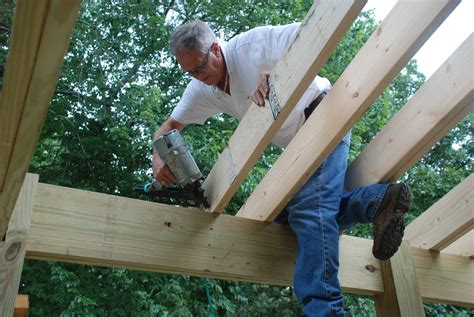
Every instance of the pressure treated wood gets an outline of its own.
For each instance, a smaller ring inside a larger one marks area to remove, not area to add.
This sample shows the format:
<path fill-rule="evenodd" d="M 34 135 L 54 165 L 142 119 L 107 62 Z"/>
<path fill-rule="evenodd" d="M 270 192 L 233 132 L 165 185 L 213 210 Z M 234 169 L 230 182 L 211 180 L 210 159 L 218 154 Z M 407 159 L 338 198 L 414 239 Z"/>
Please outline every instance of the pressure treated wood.
<path fill-rule="evenodd" d="M 269 224 L 222 214 L 213 214 L 195 209 L 180 208 L 137 200 L 43 184 L 39 185 L 36 199 L 27 252 L 29 258 L 129 268 L 162 272 L 285 285 L 292 285 L 296 241 L 288 227 L 276 224 Z M 356 293 L 373 294 L 383 291 L 378 261 L 371 256 L 371 240 L 346 237 L 341 241 L 341 281 L 343 289 Z M 370 266 L 374 270 L 368 270 L 365 266 Z"/>
<path fill-rule="evenodd" d="M 443 249 L 456 240 L 474 228 L 474 174 L 472 174 L 466 179 L 408 225 L 405 231 L 405 239 L 409 240 L 412 246 L 439 251 Z"/>
<path fill-rule="evenodd" d="M 474 258 L 474 230 L 472 230 L 466 234 L 455 241 L 447 247 L 440 252 L 444 253 L 451 254 L 469 257 Z"/>
<path fill-rule="evenodd" d="M 315 2 L 301 26 L 294 41 L 290 46 L 282 59 L 274 67 L 271 76 L 282 110 L 275 121 L 268 103 L 264 108 L 252 104 L 229 142 L 228 146 L 224 149 L 203 185 L 207 197 L 211 206 L 211 212 L 222 212 L 249 172 L 312 81 L 329 57 L 344 34 L 351 25 L 365 4 L 366 0 L 345 1 L 337 2 L 326 0 Z"/>
<path fill-rule="evenodd" d="M 47 10 L 45 13 L 43 7 L 37 7 L 37 2 L 44 3 L 46 1 L 18 1 L 17 6 L 20 5 L 20 12 L 16 11 L 14 26 L 20 25 L 21 32 L 12 35 L 12 42 L 18 37 L 21 44 L 9 51 L 9 57 L 17 54 L 24 55 L 23 50 L 29 51 L 31 47 L 22 38 L 34 29 L 40 28 L 41 34 L 37 50 L 34 45 L 32 50 L 36 50 L 33 69 L 17 69 L 16 62 L 7 62 L 7 72 L 4 85 L 9 87 L 2 95 L 0 110 L 0 143 L 7 145 L 9 161 L 3 179 L 3 189 L 0 195 L 0 235 L 4 234 L 24 178 L 28 169 L 42 126 L 61 69 L 80 3 L 80 0 L 51 0 L 45 4 Z M 22 91 L 25 84 L 28 88 L 26 95 L 16 91 Z M 9 139 L 5 140 L 4 135 L 14 135 L 13 140 Z M 2 159 L 0 168 L 4 170 L 6 162 Z M 46 15 L 45 19 L 41 21 L 41 15 Z M 37 16 L 36 10 L 43 12 Z M 3 119 L 8 123 L 5 127 Z M 22 73 L 32 73 L 27 76 Z"/>
<path fill-rule="evenodd" d="M 183 274 L 290 286 L 292 282 L 296 242 L 292 233 L 286 226 L 219 214 L 213 214 L 195 209 L 180 208 L 113 196 L 43 184 L 39 184 L 34 209 L 27 248 L 27 258 L 61 261 L 179 274 Z M 473 306 L 473 299 L 469 291 L 474 287 L 473 276 L 474 263 L 469 258 L 444 254 L 432 255 L 430 251 L 411 247 L 411 251 L 423 300 L 467 306 Z M 340 242 L 340 279 L 343 292 L 372 295 L 384 292 L 379 261 L 371 256 L 372 240 L 342 236 Z"/>
<path fill-rule="evenodd" d="M 0 242 L 0 316 L 12 316 L 14 311 L 15 303 L 19 287 L 21 275 L 25 254 L 28 230 L 30 226 L 33 203 L 38 182 L 38 175 L 32 174 L 28 174 L 25 179 L 13 213 L 9 225 L 5 240 Z M 16 257 L 12 250 L 18 250 Z"/>
<path fill-rule="evenodd" d="M 381 265 L 384 284 L 384 293 L 376 295 L 374 298 L 376 307 L 377 315 L 385 317 L 391 316 L 396 317 L 418 317 L 425 316 L 422 299 L 418 285 L 415 266 L 411 255 L 411 251 L 408 242 L 403 241 L 399 249 L 395 255 L 387 261 L 383 261 Z"/>
<path fill-rule="evenodd" d="M 37 1 L 17 1 L 6 68 L 4 77 L 4 81 L 0 98 L 0 193 L 3 191 L 6 175 L 16 140 L 19 127 L 21 120 L 29 86 L 32 76 L 41 39 L 49 1 L 47 0 L 39 0 Z"/>
<path fill-rule="evenodd" d="M 474 110 L 474 75 L 466 69 L 474 69 L 474 36 L 472 33 L 452 55 L 415 94 L 408 102 L 381 131 L 377 136 L 348 168 L 345 187 L 350 190 L 354 188 L 380 182 L 392 182 L 398 179 L 464 117 Z"/>
<path fill-rule="evenodd" d="M 247 201 L 238 212 L 238 216 L 252 219 L 272 221 L 298 190 L 308 179 L 325 158 L 329 154 L 393 78 L 409 60 L 417 50 L 457 5 L 460 1 L 399 1 L 376 30 L 335 84 L 333 88 L 316 109 Z"/>

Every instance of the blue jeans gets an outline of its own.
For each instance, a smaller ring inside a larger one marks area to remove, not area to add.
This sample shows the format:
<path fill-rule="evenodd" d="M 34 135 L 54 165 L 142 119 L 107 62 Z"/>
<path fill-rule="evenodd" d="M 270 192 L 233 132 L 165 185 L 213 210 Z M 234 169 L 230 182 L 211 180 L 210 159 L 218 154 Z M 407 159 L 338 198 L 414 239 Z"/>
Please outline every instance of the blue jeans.
<path fill-rule="evenodd" d="M 343 301 L 338 278 L 339 260 L 339 232 L 358 223 L 366 223 L 371 222 L 377 211 L 388 186 L 387 184 L 376 184 L 356 189 L 350 193 L 343 191 L 351 133 L 349 132 L 289 203 L 284 211 L 274 221 L 281 223 L 288 223 L 297 237 L 297 255 L 294 276 L 294 288 L 296 296 L 303 303 L 305 314 L 309 316 L 344 316 Z"/>

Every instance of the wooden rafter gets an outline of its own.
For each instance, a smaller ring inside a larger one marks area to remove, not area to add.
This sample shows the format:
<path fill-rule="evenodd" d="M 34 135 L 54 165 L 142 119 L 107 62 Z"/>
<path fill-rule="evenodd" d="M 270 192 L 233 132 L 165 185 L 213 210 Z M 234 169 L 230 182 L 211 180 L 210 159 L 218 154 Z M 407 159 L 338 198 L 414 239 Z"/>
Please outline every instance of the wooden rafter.
<path fill-rule="evenodd" d="M 6 231 L 11 215 L 34 151 L 52 95 L 53 95 L 79 7 L 80 1 L 45 0 L 31 1 L 17 1 L 11 43 L 6 67 L 5 78 L 0 103 L 0 234 L 2 238 Z"/>
<path fill-rule="evenodd" d="M 0 241 L 0 316 L 12 316 L 19 287 L 26 247 L 28 230 L 29 230 L 34 199 L 38 182 L 38 175 L 32 174 L 27 174 L 13 212 L 6 235 L 5 241 Z"/>
<path fill-rule="evenodd" d="M 238 216 L 260 220 L 273 220 L 326 157 L 388 84 L 434 31 L 457 5 L 459 1 L 447 1 L 424 2 L 399 1 L 337 81 L 333 88 L 316 109 L 244 205 L 238 212 Z"/>
<path fill-rule="evenodd" d="M 286 226 L 219 214 L 213 214 L 189 208 L 180 208 L 114 196 L 43 184 L 39 183 L 27 248 L 27 258 L 61 261 L 152 271 L 283 285 L 291 285 L 293 272 L 296 243 L 294 236 Z M 411 247 L 411 251 L 421 294 L 424 300 L 467 306 L 474 306 L 473 299 L 469 292 L 473 286 L 472 272 L 474 264 L 469 258 L 444 254 L 432 255 L 430 251 Z M 342 236 L 340 244 L 340 280 L 344 292 L 372 295 L 383 293 L 383 287 L 379 261 L 371 256 L 371 240 Z"/>
<path fill-rule="evenodd" d="M 454 242 L 444 249 L 442 251 L 443 253 L 452 254 L 471 257 L 472 258 L 474 258 L 474 230 L 472 230 Z"/>
<path fill-rule="evenodd" d="M 269 104 L 264 107 L 259 107 L 253 104 L 248 111 L 203 184 L 204 191 L 211 205 L 211 212 L 222 212 L 250 170 L 261 155 L 311 82 L 318 73 L 333 51 L 344 34 L 351 25 L 365 4 L 365 0 L 353 0 L 336 3 L 329 1 L 316 1 L 308 13 L 293 42 L 288 49 L 283 59 L 275 65 L 271 76 L 282 110 L 275 120 Z"/>
<path fill-rule="evenodd" d="M 465 69 L 473 69 L 474 41 L 474 35 L 471 34 L 460 46 L 420 88 L 416 93 L 407 103 L 379 133 L 349 167 L 346 176 L 346 188 L 351 189 L 358 187 L 380 182 L 391 182 L 397 180 L 437 142 L 470 112 L 474 110 L 474 77 Z"/>
<path fill-rule="evenodd" d="M 465 234 L 474 229 L 474 174 L 472 174 L 442 198 L 407 226 L 405 233 L 405 238 L 410 241 L 412 246 L 433 250 L 440 251 Z"/>

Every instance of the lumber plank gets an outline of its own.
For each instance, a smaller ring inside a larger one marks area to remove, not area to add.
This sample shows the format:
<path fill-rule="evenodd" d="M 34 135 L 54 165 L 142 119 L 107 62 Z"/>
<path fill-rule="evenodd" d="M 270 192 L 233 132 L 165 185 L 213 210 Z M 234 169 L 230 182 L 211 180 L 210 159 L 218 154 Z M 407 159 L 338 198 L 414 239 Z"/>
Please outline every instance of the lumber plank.
<path fill-rule="evenodd" d="M 27 234 L 30 226 L 33 203 L 38 182 L 38 175 L 32 174 L 27 174 L 10 221 L 5 240 L 0 242 L 0 316 L 12 316 L 15 308 L 15 301 L 17 297 L 25 255 L 27 240 Z"/>
<path fill-rule="evenodd" d="M 0 102 L 0 192 L 3 191 L 6 174 L 12 154 L 23 112 L 24 106 L 33 72 L 46 18 L 49 0 L 40 0 L 31 2 L 25 1 L 17 1 L 13 23 L 11 38 Z"/>
<path fill-rule="evenodd" d="M 311 82 L 318 73 L 333 51 L 344 34 L 351 25 L 365 4 L 367 0 L 354 0 L 335 3 L 328 0 L 315 2 L 303 22 L 294 41 L 287 50 L 283 58 L 273 67 L 271 77 L 282 109 L 275 121 L 269 103 L 264 108 L 252 104 L 230 140 L 228 145 L 221 154 L 205 181 L 203 187 L 211 206 L 210 211 L 220 213 L 222 212 L 240 185 L 286 119 Z"/>
<path fill-rule="evenodd" d="M 443 249 L 462 236 L 470 231 L 474 228 L 474 174 L 472 174 L 463 181 L 437 202 L 408 225 L 405 231 L 405 239 L 409 240 L 411 245 L 422 248 L 439 251 Z"/>
<path fill-rule="evenodd" d="M 214 214 L 192 208 L 181 208 L 143 201 L 43 184 L 39 184 L 28 242 L 27 257 L 35 259 L 63 261 L 104 266 L 110 266 L 152 271 L 283 285 L 292 285 L 296 243 L 295 237 L 287 226 L 265 223 L 222 214 Z M 371 256 L 370 240 L 345 237 L 341 247 L 344 253 L 341 257 L 341 279 L 343 289 L 369 295 L 383 291 L 378 261 Z M 370 265 L 371 271 L 365 268 Z"/>
<path fill-rule="evenodd" d="M 474 69 L 474 61 L 472 57 L 474 53 L 474 36 L 472 33 L 460 46 L 420 88 L 416 93 L 407 103 L 379 133 L 349 167 L 347 171 L 345 187 L 349 190 L 374 183 L 383 182 L 393 182 L 401 176 L 464 117 L 474 110 L 474 76 L 465 69 Z"/>
<path fill-rule="evenodd" d="M 379 316 L 392 316 L 396 317 L 401 316 L 414 317 L 425 316 L 422 300 L 416 277 L 416 271 L 411 253 L 410 247 L 407 241 L 403 241 L 397 253 L 390 259 L 382 262 L 382 272 L 384 284 L 384 293 L 379 294 L 374 297 L 377 314 Z"/>
<path fill-rule="evenodd" d="M 460 1 L 449 1 L 402 1 L 398 2 L 337 81 L 332 89 L 313 113 L 247 201 L 238 212 L 237 216 L 266 221 L 272 221 L 324 160 L 382 91 L 434 31 L 457 5 Z"/>
<path fill-rule="evenodd" d="M 290 229 L 286 226 L 219 214 L 214 214 L 191 208 L 180 208 L 39 183 L 37 192 L 27 248 L 27 258 L 68 262 L 178 274 L 182 274 L 290 286 L 292 282 L 296 241 Z M 434 302 L 450 303 L 461 306 L 474 306 L 470 291 L 473 287 L 473 261 L 466 257 L 444 254 L 433 254 L 428 250 L 410 247 L 422 298 Z M 376 295 L 384 292 L 379 261 L 373 258 L 371 251 L 372 240 L 342 235 L 340 241 L 340 280 L 343 291 L 356 294 Z"/>
<path fill-rule="evenodd" d="M 12 35 L 12 42 L 18 37 L 21 44 L 13 47 L 9 54 L 9 59 L 30 49 L 29 43 L 21 38 L 30 33 L 29 28 L 35 29 L 40 28 L 40 39 L 34 59 L 34 69 L 17 69 L 16 63 L 20 61 L 7 62 L 7 70 L 1 102 L 0 144 L 7 144 L 5 149 L 8 153 L 0 155 L 8 158 L 8 162 L 2 159 L 0 168 L 4 170 L 3 187 L 0 196 L 0 235 L 4 234 L 24 178 L 28 169 L 48 108 L 49 103 L 54 92 L 81 0 L 62 1 L 58 0 L 48 1 L 18 1 L 21 11 L 16 13 L 14 27 L 19 24 L 21 31 L 24 27 L 28 29 Z M 38 9 L 36 3 L 46 3 L 47 11 L 40 8 L 41 14 L 30 21 L 30 11 Z M 38 22 L 42 16 L 46 15 L 42 23 Z M 24 92 L 23 86 L 27 85 L 28 90 Z M 4 127 L 3 120 L 8 123 Z"/>
<path fill-rule="evenodd" d="M 469 257 L 474 258 L 474 230 L 472 230 L 457 240 L 441 251 L 443 253 L 451 254 Z"/>

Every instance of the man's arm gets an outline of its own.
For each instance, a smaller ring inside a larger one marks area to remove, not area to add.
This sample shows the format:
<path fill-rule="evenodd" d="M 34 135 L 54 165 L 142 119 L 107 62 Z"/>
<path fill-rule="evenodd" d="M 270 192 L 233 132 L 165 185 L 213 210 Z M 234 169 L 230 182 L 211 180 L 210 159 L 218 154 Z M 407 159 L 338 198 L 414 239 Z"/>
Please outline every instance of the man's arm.
<path fill-rule="evenodd" d="M 153 174 L 154 178 L 162 184 L 167 186 L 172 184 L 176 182 L 176 179 L 167 165 L 163 162 L 154 148 L 153 149 L 153 155 L 152 164 Z M 180 130 L 181 131 L 186 125 L 177 121 L 170 117 L 164 122 L 163 122 L 159 129 L 155 132 L 153 136 L 153 140 L 166 133 L 174 129 Z"/>

